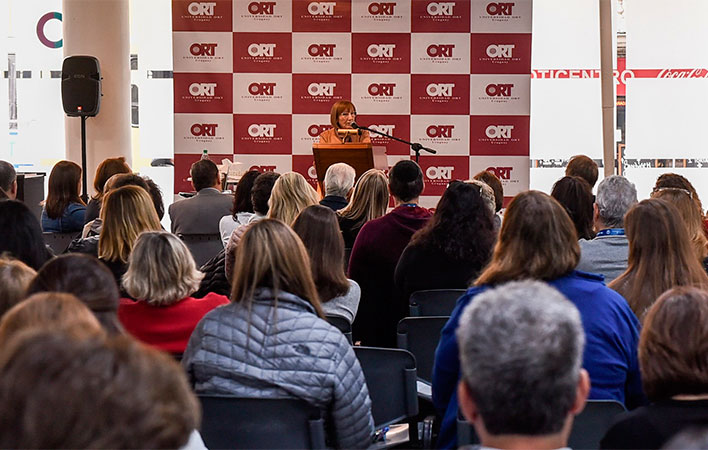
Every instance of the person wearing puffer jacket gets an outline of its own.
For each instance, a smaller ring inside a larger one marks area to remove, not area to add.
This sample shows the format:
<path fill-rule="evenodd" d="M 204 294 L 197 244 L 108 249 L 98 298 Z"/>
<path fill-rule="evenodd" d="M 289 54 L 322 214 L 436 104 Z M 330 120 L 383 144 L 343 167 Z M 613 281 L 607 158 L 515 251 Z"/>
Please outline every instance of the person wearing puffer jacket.
<path fill-rule="evenodd" d="M 370 398 L 362 370 L 351 346 L 340 331 L 325 321 L 311 273 L 308 254 L 300 239 L 287 225 L 275 219 L 266 219 L 250 226 L 239 243 L 232 283 L 231 303 L 208 312 L 194 330 L 183 356 L 182 363 L 197 394 L 228 395 L 251 398 L 299 398 L 323 410 L 331 433 L 327 438 L 328 445 L 340 448 L 366 448 L 372 443 L 373 423 Z"/>

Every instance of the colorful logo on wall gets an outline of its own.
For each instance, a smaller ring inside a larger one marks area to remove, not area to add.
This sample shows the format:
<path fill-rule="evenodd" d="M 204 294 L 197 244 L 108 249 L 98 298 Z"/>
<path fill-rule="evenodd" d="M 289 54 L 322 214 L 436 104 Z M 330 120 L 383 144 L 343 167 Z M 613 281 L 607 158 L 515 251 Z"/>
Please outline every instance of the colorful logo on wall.
<path fill-rule="evenodd" d="M 58 41 L 53 41 L 48 38 L 47 37 L 44 30 L 46 25 L 50 20 L 55 19 L 62 21 L 62 14 L 58 12 L 50 12 L 43 15 L 39 20 L 37 24 L 36 30 L 39 41 L 44 45 L 49 48 L 61 48 L 63 45 L 63 39 L 59 39 Z"/>

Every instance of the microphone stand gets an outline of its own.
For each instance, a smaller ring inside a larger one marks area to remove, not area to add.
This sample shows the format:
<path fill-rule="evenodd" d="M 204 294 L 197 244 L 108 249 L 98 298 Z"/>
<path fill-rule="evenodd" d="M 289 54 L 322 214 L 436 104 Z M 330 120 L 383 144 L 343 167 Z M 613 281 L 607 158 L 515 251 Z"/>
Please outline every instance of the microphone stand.
<path fill-rule="evenodd" d="M 419 143 L 413 143 L 390 135 L 380 131 L 371 129 L 363 126 L 358 125 L 354 122 L 350 125 L 355 129 L 368 131 L 371 133 L 375 133 L 396 141 L 403 143 L 411 147 L 411 148 L 415 153 L 415 162 L 418 163 L 421 151 L 426 151 L 432 154 L 436 154 L 438 151 L 425 147 Z"/>

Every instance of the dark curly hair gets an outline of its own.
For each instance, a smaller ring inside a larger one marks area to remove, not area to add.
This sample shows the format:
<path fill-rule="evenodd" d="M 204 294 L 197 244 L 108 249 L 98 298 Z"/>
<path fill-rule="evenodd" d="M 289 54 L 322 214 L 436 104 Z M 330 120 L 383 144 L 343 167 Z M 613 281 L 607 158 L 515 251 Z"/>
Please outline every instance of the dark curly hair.
<path fill-rule="evenodd" d="M 463 261 L 468 264 L 477 266 L 481 269 L 489 261 L 496 238 L 492 213 L 485 203 L 480 194 L 480 188 L 476 185 L 453 180 L 442 196 L 432 217 L 423 228 L 412 237 L 411 245 L 421 246 L 426 248 L 440 251 L 454 260 Z"/>

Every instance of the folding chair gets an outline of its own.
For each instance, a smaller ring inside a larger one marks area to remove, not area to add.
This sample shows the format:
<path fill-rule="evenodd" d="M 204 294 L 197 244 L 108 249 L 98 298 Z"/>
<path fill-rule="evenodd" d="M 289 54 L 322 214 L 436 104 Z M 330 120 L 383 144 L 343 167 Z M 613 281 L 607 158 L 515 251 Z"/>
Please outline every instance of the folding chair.
<path fill-rule="evenodd" d="M 197 268 L 199 268 L 204 264 L 223 250 L 223 246 L 220 234 L 179 234 L 178 236 L 188 247 L 195 261 Z"/>
<path fill-rule="evenodd" d="M 588 400 L 583 411 L 579 415 L 575 417 L 568 443 L 568 446 L 575 449 L 599 449 L 600 441 L 611 426 L 616 416 L 626 411 L 623 404 L 615 400 Z"/>
<path fill-rule="evenodd" d="M 450 316 L 456 304 L 456 301 L 467 291 L 463 289 L 438 289 L 436 290 L 425 290 L 413 292 L 410 297 L 409 304 L 410 316 L 414 317 L 425 316 Z"/>
<path fill-rule="evenodd" d="M 408 317 L 399 321 L 397 329 L 397 347 L 409 351 L 415 356 L 418 378 L 428 383 L 432 383 L 432 374 L 436 348 L 440 338 L 440 332 L 449 319 L 449 317 L 441 316 L 433 316 L 429 317 Z"/>
<path fill-rule="evenodd" d="M 59 255 L 64 253 L 73 239 L 77 237 L 81 232 L 54 233 L 56 232 L 44 232 L 43 237 L 44 243 L 50 247 L 52 251 L 55 255 Z"/>
<path fill-rule="evenodd" d="M 327 315 L 326 319 L 330 324 L 334 326 L 342 332 L 348 340 L 351 345 L 352 343 L 352 327 L 348 320 L 342 317 Z"/>

